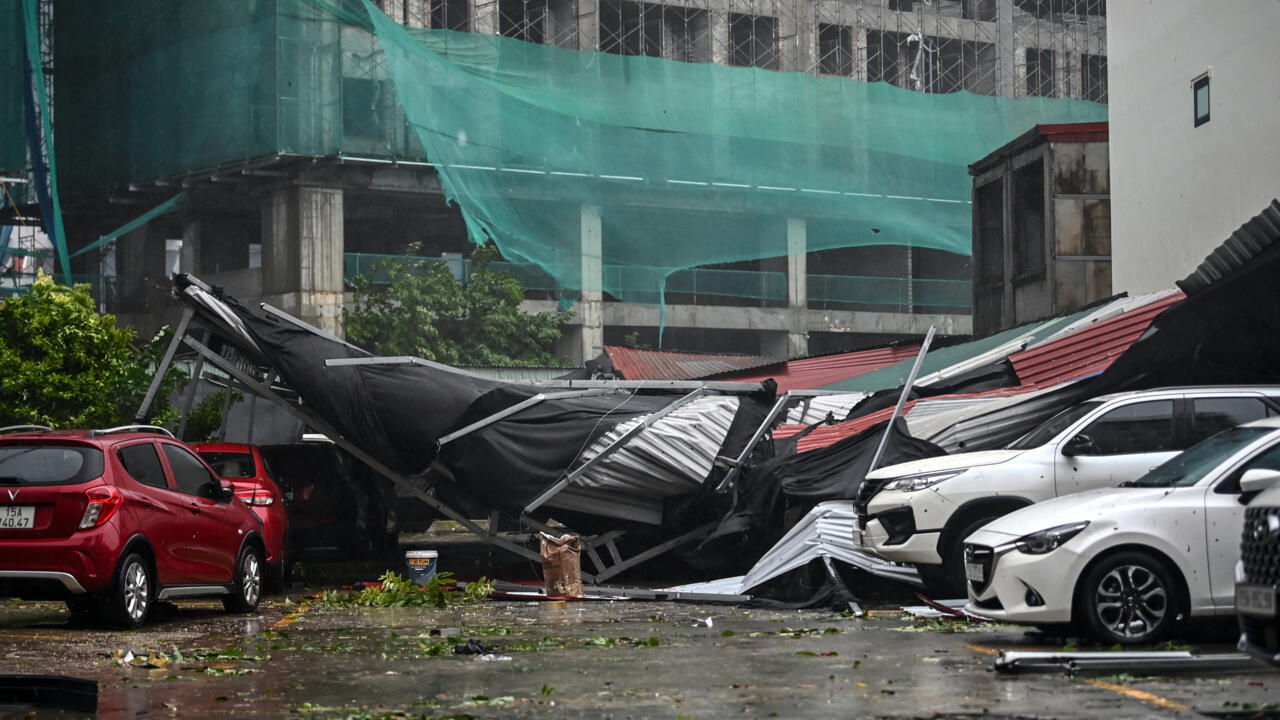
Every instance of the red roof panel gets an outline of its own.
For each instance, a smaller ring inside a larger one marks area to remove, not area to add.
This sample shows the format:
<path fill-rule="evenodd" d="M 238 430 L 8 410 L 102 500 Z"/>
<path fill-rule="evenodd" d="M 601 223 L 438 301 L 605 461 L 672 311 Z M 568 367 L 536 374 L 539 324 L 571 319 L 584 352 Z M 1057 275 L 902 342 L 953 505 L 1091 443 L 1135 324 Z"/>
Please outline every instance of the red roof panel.
<path fill-rule="evenodd" d="M 605 350 L 614 368 L 627 380 L 689 380 L 746 368 L 757 367 L 767 362 L 766 357 L 747 355 L 686 353 L 636 349 L 618 346 L 606 346 Z"/>
<path fill-rule="evenodd" d="M 916 356 L 919 351 L 919 345 L 903 345 L 875 349 L 800 359 L 788 361 L 767 371 L 757 367 L 718 378 L 725 380 L 754 382 L 772 378 L 777 382 L 779 392 L 798 389 L 813 389 L 861 375 Z"/>

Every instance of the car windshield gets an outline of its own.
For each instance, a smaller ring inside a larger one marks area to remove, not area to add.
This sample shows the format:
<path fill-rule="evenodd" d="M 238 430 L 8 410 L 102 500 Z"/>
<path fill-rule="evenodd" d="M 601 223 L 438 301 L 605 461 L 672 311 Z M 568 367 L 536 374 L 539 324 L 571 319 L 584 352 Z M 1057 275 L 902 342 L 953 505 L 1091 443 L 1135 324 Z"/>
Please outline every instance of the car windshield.
<path fill-rule="evenodd" d="M 1227 430 L 1211 436 L 1157 467 L 1128 485 L 1139 487 L 1181 487 L 1194 485 L 1220 464 L 1241 449 L 1276 429 L 1268 427 L 1251 427 L 1245 426 Z"/>
<path fill-rule="evenodd" d="M 0 449 L 0 484 L 51 485 L 83 482 L 101 475 L 103 470 L 103 454 L 98 448 L 49 445 L 2 445 Z"/>
<path fill-rule="evenodd" d="M 1024 450 L 1042 446 L 1050 441 L 1078 420 L 1100 405 L 1100 402 L 1086 402 L 1063 411 L 1043 423 L 1034 430 L 1008 446 L 1008 449 Z"/>
<path fill-rule="evenodd" d="M 211 452 L 198 453 L 209 464 L 217 475 L 226 479 L 249 478 L 257 476 L 251 453 L 237 452 Z"/>

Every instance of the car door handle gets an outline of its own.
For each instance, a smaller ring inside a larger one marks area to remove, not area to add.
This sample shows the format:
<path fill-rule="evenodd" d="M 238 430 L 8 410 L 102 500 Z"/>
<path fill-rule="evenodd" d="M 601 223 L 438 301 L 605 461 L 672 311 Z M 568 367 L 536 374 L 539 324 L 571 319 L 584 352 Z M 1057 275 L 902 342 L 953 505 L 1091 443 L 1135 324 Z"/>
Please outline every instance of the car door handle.
<path fill-rule="evenodd" d="M 189 511 L 197 515 L 200 511 L 200 506 L 196 503 L 189 503 L 187 507 L 188 507 Z"/>

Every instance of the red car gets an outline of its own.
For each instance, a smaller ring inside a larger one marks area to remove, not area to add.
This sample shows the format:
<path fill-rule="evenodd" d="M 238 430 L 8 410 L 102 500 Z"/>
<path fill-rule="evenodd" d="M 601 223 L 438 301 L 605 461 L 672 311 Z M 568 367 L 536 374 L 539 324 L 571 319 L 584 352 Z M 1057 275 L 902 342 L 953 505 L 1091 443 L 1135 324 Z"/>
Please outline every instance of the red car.
<path fill-rule="evenodd" d="M 249 506 L 263 523 L 263 537 L 265 541 L 267 570 L 265 575 L 268 587 L 282 588 L 287 567 L 284 562 L 288 522 L 284 495 L 273 478 L 257 446 L 243 443 L 205 442 L 190 445 L 206 461 L 218 476 L 232 484 L 236 497 Z"/>
<path fill-rule="evenodd" d="M 247 612 L 256 609 L 260 598 L 265 546 L 261 522 L 193 451 L 160 428 L 132 426 L 102 430 L 51 431 L 44 427 L 0 428 L 0 460 L 0 596 L 64 600 L 74 614 L 94 614 L 127 629 L 142 626 L 155 601 L 203 596 L 220 596 L 228 612 Z"/>

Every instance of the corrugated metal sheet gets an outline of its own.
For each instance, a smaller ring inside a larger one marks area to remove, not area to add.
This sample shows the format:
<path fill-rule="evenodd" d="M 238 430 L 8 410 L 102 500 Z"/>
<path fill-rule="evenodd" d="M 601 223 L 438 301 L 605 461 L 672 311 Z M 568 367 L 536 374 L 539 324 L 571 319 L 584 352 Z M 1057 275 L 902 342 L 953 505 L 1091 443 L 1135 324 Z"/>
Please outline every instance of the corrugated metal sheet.
<path fill-rule="evenodd" d="M 614 367 L 626 380 L 689 380 L 762 365 L 768 362 L 765 357 L 749 355 L 685 353 L 638 349 L 615 346 L 606 346 L 605 351 Z"/>
<path fill-rule="evenodd" d="M 739 406 L 739 399 L 735 397 L 712 396 L 699 398 L 665 416 L 632 438 L 620 449 L 593 465 L 576 483 L 582 487 L 648 497 L 668 497 L 697 490 L 710 473 L 714 459 L 722 444 Z M 641 417 L 617 426 L 594 442 L 582 455 L 582 462 L 587 462 L 645 418 Z"/>
<path fill-rule="evenodd" d="M 1280 200 L 1274 200 L 1259 214 L 1245 223 L 1217 248 L 1213 250 L 1191 275 L 1176 283 L 1189 296 L 1204 290 L 1213 283 L 1241 267 L 1265 250 L 1280 241 Z"/>
<path fill-rule="evenodd" d="M 1155 317 L 1184 297 L 1180 291 L 1175 290 L 1148 297 L 1145 304 L 1130 308 L 1056 339 L 1010 355 L 1009 360 L 1023 385 L 1037 386 L 1054 385 L 1095 374 L 1105 369 L 1145 331 Z"/>
<path fill-rule="evenodd" d="M 786 572 L 805 565 L 813 559 L 825 557 L 837 559 L 873 574 L 920 585 L 918 573 L 914 567 L 889 562 L 865 553 L 853 540 L 853 532 L 858 522 L 852 501 L 831 501 L 818 504 L 760 559 L 743 578 L 738 592 L 744 592 Z"/>
<path fill-rule="evenodd" d="M 853 407 L 867 397 L 869 393 L 844 393 L 828 395 L 818 395 L 799 399 L 794 407 L 790 408 L 782 422 L 785 424 L 808 425 L 824 420 L 829 412 L 834 418 L 841 419 L 846 417 Z"/>
<path fill-rule="evenodd" d="M 798 359 L 761 368 L 753 368 L 740 372 L 730 373 L 716 379 L 739 381 L 760 381 L 772 377 L 778 384 L 779 392 L 798 389 L 817 389 L 836 382 L 859 376 L 914 357 L 919 351 L 919 344 L 903 345 Z"/>

